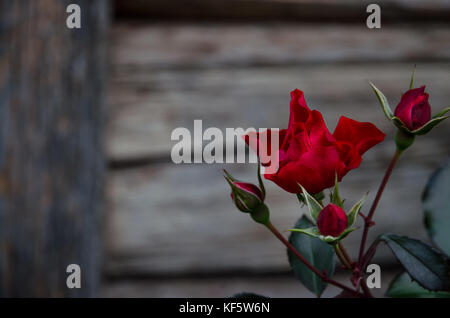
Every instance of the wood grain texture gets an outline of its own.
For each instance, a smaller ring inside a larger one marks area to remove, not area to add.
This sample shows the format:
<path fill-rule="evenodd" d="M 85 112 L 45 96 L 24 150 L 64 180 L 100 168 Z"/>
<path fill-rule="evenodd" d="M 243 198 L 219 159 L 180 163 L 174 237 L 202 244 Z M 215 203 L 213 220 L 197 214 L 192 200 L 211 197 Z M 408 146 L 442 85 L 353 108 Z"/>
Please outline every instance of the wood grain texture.
<path fill-rule="evenodd" d="M 341 26 L 316 27 L 310 26 L 279 25 L 275 27 L 256 25 L 243 25 L 233 26 L 215 25 L 205 26 L 188 24 L 178 25 L 154 25 L 121 23 L 115 28 L 113 46 L 113 75 L 110 98 L 111 114 L 107 150 L 111 160 L 138 159 L 167 155 L 170 148 L 170 133 L 174 127 L 192 125 L 193 119 L 204 117 L 205 112 L 209 114 L 205 119 L 205 125 L 220 127 L 264 127 L 271 125 L 282 128 L 287 119 L 289 91 L 296 87 L 304 89 L 309 103 L 327 111 L 335 109 L 338 113 L 343 111 L 328 102 L 341 103 L 339 107 L 349 108 L 347 114 L 359 112 L 361 105 L 374 111 L 365 120 L 377 119 L 381 116 L 367 82 L 372 81 L 386 93 L 392 103 L 396 103 L 401 92 L 405 90 L 414 63 L 418 63 L 418 83 L 427 83 L 437 108 L 446 104 L 445 95 L 448 64 L 442 65 L 424 64 L 450 61 L 450 28 L 431 26 L 427 28 L 394 27 L 385 29 L 381 32 L 372 32 L 364 28 Z M 384 63 L 384 71 L 379 71 L 378 63 Z M 240 109 L 243 115 L 238 118 L 234 115 Z M 276 117 L 275 121 L 269 122 L 264 119 Z M 274 117 L 274 112 L 282 112 Z"/>
<path fill-rule="evenodd" d="M 104 161 L 102 145 L 103 111 L 102 107 L 105 76 L 105 39 L 108 22 L 108 1 L 61 1 L 57 0 L 23 1 L 0 0 L 0 230 L 0 296 L 27 297 L 94 296 L 99 281 L 100 221 L 103 192 Z M 66 26 L 66 8 L 71 2 L 81 5 L 82 19 L 82 30 L 69 30 Z M 66 267 L 73 263 L 81 265 L 82 288 L 70 290 L 66 285 Z"/>
<path fill-rule="evenodd" d="M 369 203 L 372 199 L 393 151 L 393 128 L 385 118 L 377 101 L 367 82 L 372 81 L 386 94 L 393 107 L 407 88 L 414 62 L 418 62 L 416 85 L 426 84 L 434 112 L 447 106 L 450 100 L 449 84 L 450 48 L 448 44 L 449 29 L 445 27 L 413 28 L 404 27 L 386 28 L 380 33 L 369 33 L 364 29 L 345 26 L 315 27 L 310 26 L 280 25 L 274 28 L 261 25 L 151 25 L 122 23 L 114 29 L 113 75 L 109 97 L 110 117 L 107 142 L 108 158 L 123 167 L 132 167 L 134 163 L 141 163 L 134 169 L 114 169 L 108 186 L 111 220 L 105 269 L 107 276 L 116 278 L 191 275 L 215 275 L 219 273 L 265 273 L 284 272 L 288 270 L 285 248 L 263 228 L 235 209 L 229 197 L 229 188 L 221 176 L 221 169 L 225 167 L 242 180 L 256 181 L 254 165 L 174 165 L 170 160 L 170 134 L 175 127 L 192 128 L 194 119 L 202 119 L 204 128 L 249 127 L 286 127 L 289 113 L 289 91 L 297 87 L 304 90 L 308 104 L 323 113 L 329 129 L 333 130 L 341 114 L 362 121 L 371 121 L 388 134 L 388 140 L 366 154 L 359 170 L 349 173 L 341 189 L 350 206 L 370 189 Z M 424 239 L 420 195 L 428 177 L 450 154 L 449 134 L 450 122 L 446 122 L 428 136 L 419 138 L 415 147 L 407 151 L 393 177 L 381 202 L 375 218 L 377 225 L 370 238 L 382 232 L 394 232 Z M 266 182 L 273 221 L 281 230 L 289 229 L 306 210 L 300 207 L 295 196 L 286 193 L 270 182 Z M 346 240 L 347 248 L 356 252 L 361 232 L 354 232 Z M 380 249 L 375 262 L 390 264 L 395 261 L 386 249 Z"/>
<path fill-rule="evenodd" d="M 340 24 L 324 25 L 278 23 L 268 24 L 195 24 L 189 23 L 173 24 L 163 23 L 159 24 L 122 22 L 115 25 L 113 40 L 113 64 L 119 74 L 118 79 L 122 79 L 125 72 L 136 71 L 140 74 L 153 70 L 246 67 L 292 66 L 298 64 L 310 64 L 349 63 L 353 64 L 387 62 L 409 62 L 414 63 L 450 60 L 450 26 L 433 24 L 418 27 L 414 25 L 390 26 L 383 27 L 381 31 L 370 30 L 363 25 L 344 25 Z"/>
<path fill-rule="evenodd" d="M 116 16 L 120 18 L 139 18 L 163 20 L 176 20 L 185 19 L 199 21 L 216 21 L 220 20 L 229 21 L 268 21 L 272 20 L 304 22 L 317 22 L 324 23 L 337 21 L 342 22 L 365 22 L 367 17 L 366 6 L 374 2 L 369 0 L 342 0 L 338 1 L 326 0 L 189 0 L 155 0 L 151 1 L 141 0 L 115 0 Z M 419 0 L 380 0 L 376 2 L 382 9 L 383 22 L 401 22 L 407 21 L 413 23 L 438 21 L 448 22 L 448 15 L 450 8 L 448 1 L 442 0 L 423 1 Z"/>

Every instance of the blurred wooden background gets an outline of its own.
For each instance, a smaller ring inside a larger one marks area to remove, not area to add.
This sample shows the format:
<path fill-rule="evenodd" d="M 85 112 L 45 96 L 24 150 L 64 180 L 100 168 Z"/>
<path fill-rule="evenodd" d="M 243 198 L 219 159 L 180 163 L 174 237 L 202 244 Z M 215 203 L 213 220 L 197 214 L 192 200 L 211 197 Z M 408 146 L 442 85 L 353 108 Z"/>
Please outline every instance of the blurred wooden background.
<path fill-rule="evenodd" d="M 103 148 L 104 90 L 106 79 L 107 42 L 109 26 L 109 0 L 77 0 L 83 11 L 83 31 L 73 30 L 66 27 L 66 8 L 74 0 L 0 0 L 0 297 L 92 297 L 98 294 L 102 245 L 101 227 L 103 216 L 105 161 Z M 69 264 L 78 264 L 82 270 L 82 289 L 68 289 L 66 283 L 67 276 L 66 269 Z"/>
<path fill-rule="evenodd" d="M 136 1 L 116 0 L 116 17 L 112 31 L 112 65 L 109 93 L 109 119 L 107 135 L 109 220 L 103 294 L 107 296 L 227 296 L 243 290 L 264 293 L 269 296 L 312 296 L 290 275 L 284 247 L 263 228 L 235 209 L 229 197 L 229 190 L 220 173 L 224 167 L 242 180 L 255 181 L 255 165 L 209 165 L 205 164 L 175 165 L 170 161 L 170 134 L 175 127 L 192 128 L 194 119 L 202 119 L 204 128 L 211 127 L 286 127 L 289 113 L 289 92 L 295 88 L 304 89 L 308 105 L 323 112 L 329 129 L 333 130 L 340 115 L 374 123 L 388 135 L 387 140 L 367 153 L 360 168 L 346 176 L 341 192 L 350 206 L 370 189 L 370 203 L 393 151 L 392 128 L 385 118 L 367 81 L 372 81 L 384 92 L 394 108 L 408 85 L 413 66 L 417 63 L 416 86 L 426 84 L 434 112 L 450 105 L 450 3 L 446 1 L 378 1 L 382 9 L 382 29 L 370 30 L 365 25 L 367 1 L 352 0 L 338 1 L 287 1 L 283 0 L 239 1 Z M 425 239 L 422 223 L 421 193 L 428 177 L 450 154 L 449 121 L 427 136 L 418 138 L 415 146 L 404 154 L 379 206 L 371 236 L 389 231 Z M 266 182 L 273 223 L 283 230 L 290 228 L 306 209 L 299 206 L 295 197 Z M 395 271 L 395 260 L 386 249 L 381 249 L 374 261 L 383 265 L 383 290 Z M 351 234 L 345 242 L 354 255 L 361 235 L 360 231 Z"/>

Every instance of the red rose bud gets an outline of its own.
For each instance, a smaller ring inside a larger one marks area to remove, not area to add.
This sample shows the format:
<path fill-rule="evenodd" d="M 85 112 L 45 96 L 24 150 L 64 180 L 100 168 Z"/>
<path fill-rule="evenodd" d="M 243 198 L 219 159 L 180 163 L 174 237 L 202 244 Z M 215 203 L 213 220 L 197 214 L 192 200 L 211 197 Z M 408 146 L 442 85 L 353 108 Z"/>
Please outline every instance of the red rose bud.
<path fill-rule="evenodd" d="M 408 129 L 412 131 L 416 130 L 420 128 L 430 121 L 431 117 L 431 108 L 428 102 L 429 95 L 425 92 L 425 86 L 414 89 L 410 89 L 402 95 L 400 103 L 397 106 L 395 110 L 394 115 L 399 118 Z"/>
<path fill-rule="evenodd" d="M 330 204 L 323 208 L 319 214 L 317 218 L 317 226 L 321 234 L 325 236 L 331 236 L 336 237 L 340 235 L 347 227 L 348 224 L 346 212 L 335 204 Z"/>
<path fill-rule="evenodd" d="M 256 185 L 249 183 L 241 182 L 236 180 L 226 173 L 226 179 L 230 185 L 232 190 L 231 197 L 234 202 L 239 210 L 243 212 L 250 213 L 256 210 L 263 202 L 263 196 L 262 192 Z"/>

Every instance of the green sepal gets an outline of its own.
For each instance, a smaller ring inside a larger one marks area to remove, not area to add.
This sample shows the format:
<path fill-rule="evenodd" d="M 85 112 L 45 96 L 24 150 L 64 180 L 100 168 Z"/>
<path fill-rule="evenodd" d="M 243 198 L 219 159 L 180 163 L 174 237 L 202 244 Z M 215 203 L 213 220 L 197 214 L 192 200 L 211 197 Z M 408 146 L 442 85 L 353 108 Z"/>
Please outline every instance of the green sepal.
<path fill-rule="evenodd" d="M 238 180 L 233 177 L 224 169 L 223 170 L 226 176 L 225 177 L 226 179 L 230 179 L 232 181 L 240 181 Z"/>
<path fill-rule="evenodd" d="M 325 197 L 325 193 L 324 195 L 323 191 L 316 193 L 312 195 L 316 201 L 320 203 L 322 205 L 323 205 L 322 202 Z"/>
<path fill-rule="evenodd" d="M 443 116 L 439 117 L 436 117 L 427 122 L 424 126 L 413 131 L 411 131 L 412 134 L 417 135 L 423 135 L 429 132 L 430 131 L 438 124 L 449 117 L 450 116 Z"/>
<path fill-rule="evenodd" d="M 351 209 L 347 216 L 348 224 L 348 226 L 352 226 L 355 222 L 364 202 L 366 199 L 368 195 L 368 191 Z"/>
<path fill-rule="evenodd" d="M 335 177 L 335 183 L 333 191 L 331 194 L 330 198 L 330 202 L 338 206 L 343 209 L 344 207 L 343 201 L 342 200 L 340 196 L 338 185 L 338 177 L 336 172 Z"/>
<path fill-rule="evenodd" d="M 332 236 L 325 236 L 321 234 L 317 227 L 309 227 L 311 228 L 301 229 L 290 229 L 287 231 L 302 233 L 319 239 L 329 244 L 335 244 L 342 240 L 344 238 L 351 232 L 357 229 L 355 228 L 348 228 L 342 232 L 339 236 L 336 237 Z"/>
<path fill-rule="evenodd" d="M 398 129 L 396 133 L 394 138 L 397 149 L 401 152 L 403 151 L 412 145 L 415 139 L 415 135 L 400 129 Z"/>
<path fill-rule="evenodd" d="M 258 158 L 257 172 L 257 176 L 259 185 L 262 195 L 262 201 L 264 201 L 265 200 L 266 192 L 263 181 L 261 175 L 261 168 L 259 159 Z"/>
<path fill-rule="evenodd" d="M 270 223 L 270 213 L 268 207 L 263 203 L 261 203 L 261 204 L 251 211 L 250 214 L 253 220 L 258 223 L 265 225 L 271 224 Z"/>
<path fill-rule="evenodd" d="M 310 214 L 314 221 L 316 221 L 319 214 L 322 210 L 323 208 L 321 204 L 312 196 L 299 184 L 299 185 L 302 190 L 303 196 L 308 207 Z"/>
<path fill-rule="evenodd" d="M 401 120 L 401 119 L 395 116 L 393 116 L 391 120 L 398 129 L 401 130 L 406 133 L 411 133 L 411 132 L 404 124 Z"/>
<path fill-rule="evenodd" d="M 305 198 L 302 193 L 297 193 L 296 195 L 299 201 L 299 203 L 301 203 L 302 208 L 304 204 L 305 205 L 306 205 L 306 201 Z"/>
<path fill-rule="evenodd" d="M 423 135 L 429 132 L 438 124 L 449 117 L 450 117 L 450 116 L 444 116 L 449 110 L 450 112 L 450 107 L 448 107 L 432 117 L 430 121 L 429 121 L 421 127 L 415 130 L 409 130 L 399 118 L 395 116 L 392 117 L 392 120 L 396 127 L 407 134 L 414 135 Z"/>
<path fill-rule="evenodd" d="M 323 199 L 325 198 L 325 195 L 322 190 L 321 192 L 317 193 L 312 195 L 317 202 L 318 200 L 318 203 L 322 204 Z M 306 205 L 307 204 L 304 196 L 303 193 L 297 193 L 296 195 L 299 201 L 302 205 Z"/>
<path fill-rule="evenodd" d="M 392 120 L 393 115 L 394 116 L 392 111 L 387 100 L 387 99 L 383 93 L 371 82 L 369 82 L 370 85 L 374 91 L 382 107 L 384 113 L 386 117 L 390 120 Z"/>
<path fill-rule="evenodd" d="M 432 115 L 432 119 L 440 117 L 443 117 L 449 110 L 450 112 L 450 107 L 447 107 L 445 108 L 440 112 L 436 114 L 433 117 Z"/>
<path fill-rule="evenodd" d="M 415 77 L 416 69 L 416 65 L 414 65 L 414 67 L 410 82 L 409 90 L 410 88 L 410 90 L 413 89 Z"/>
<path fill-rule="evenodd" d="M 233 178 L 226 170 L 222 170 L 227 174 L 224 177 L 230 186 L 232 191 L 233 196 L 236 207 L 242 212 L 246 213 L 250 213 L 262 203 L 259 197 L 251 193 L 238 188 L 233 182 L 241 182 Z"/>

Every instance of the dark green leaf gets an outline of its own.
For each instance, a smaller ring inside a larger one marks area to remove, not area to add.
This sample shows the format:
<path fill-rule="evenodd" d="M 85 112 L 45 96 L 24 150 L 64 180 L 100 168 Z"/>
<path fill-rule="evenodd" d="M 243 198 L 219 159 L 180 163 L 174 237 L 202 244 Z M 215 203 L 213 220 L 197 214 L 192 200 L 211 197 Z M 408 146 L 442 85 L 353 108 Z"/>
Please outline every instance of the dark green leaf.
<path fill-rule="evenodd" d="M 422 197 L 424 209 L 424 219 L 426 228 L 430 237 L 440 249 L 450 256 L 450 159 L 430 177 Z"/>
<path fill-rule="evenodd" d="M 289 238 L 289 242 L 313 265 L 321 271 L 325 270 L 331 278 L 332 274 L 333 276 L 335 264 L 335 256 L 333 248 L 328 244 L 320 240 L 320 239 L 308 236 L 301 233 L 293 232 Z M 303 264 L 293 253 L 288 250 L 288 258 L 295 275 L 307 288 L 318 296 L 322 294 L 327 285 L 314 273 Z M 303 229 L 311 227 L 314 225 L 306 216 L 302 216 L 294 227 Z"/>
<path fill-rule="evenodd" d="M 450 290 L 450 272 L 449 259 L 437 250 L 430 246 L 418 240 L 393 234 L 385 234 L 378 238 L 386 243 L 411 277 L 423 287 L 429 290 L 436 291 L 446 291 Z"/>
<path fill-rule="evenodd" d="M 404 272 L 396 277 L 391 283 L 385 295 L 389 297 L 400 298 L 450 298 L 450 292 L 436 292 L 428 291 L 412 280 L 408 273 Z"/>

